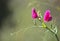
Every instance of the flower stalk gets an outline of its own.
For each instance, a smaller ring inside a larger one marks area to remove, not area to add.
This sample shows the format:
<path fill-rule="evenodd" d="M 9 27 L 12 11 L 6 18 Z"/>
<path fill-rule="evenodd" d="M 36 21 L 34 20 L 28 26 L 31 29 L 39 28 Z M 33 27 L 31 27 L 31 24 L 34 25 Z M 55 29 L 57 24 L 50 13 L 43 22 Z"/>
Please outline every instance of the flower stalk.
<path fill-rule="evenodd" d="M 58 41 L 59 41 L 59 39 L 57 33 L 53 32 L 50 28 L 49 29 L 45 23 L 42 27 L 45 28 L 55 35 L 55 36 L 57 40 Z M 41 23 L 43 22 L 39 20 Z M 45 25 L 45 26 L 44 27 L 44 25 Z M 51 27 L 52 27 L 52 26 L 51 25 Z"/>
<path fill-rule="evenodd" d="M 43 20 L 42 22 L 41 15 L 39 17 L 38 13 L 37 13 L 35 8 L 32 8 L 32 17 L 35 21 L 35 25 L 36 24 L 36 20 L 34 19 L 38 19 L 42 25 L 42 28 L 45 28 L 55 35 L 55 36 L 57 40 L 58 41 L 59 41 L 58 35 L 57 34 L 57 30 L 55 29 L 53 30 L 51 25 L 51 29 L 49 28 L 48 27 L 45 23 L 47 23 L 51 21 L 52 19 L 51 13 L 49 9 L 45 11 L 43 19 Z M 53 26 L 53 28 L 54 28 L 54 27 Z"/>
<path fill-rule="evenodd" d="M 58 41 L 59 41 L 59 39 L 57 35 L 58 34 L 56 34 L 51 30 L 47 27 L 45 28 L 50 31 L 50 32 L 54 34 L 57 40 Z"/>

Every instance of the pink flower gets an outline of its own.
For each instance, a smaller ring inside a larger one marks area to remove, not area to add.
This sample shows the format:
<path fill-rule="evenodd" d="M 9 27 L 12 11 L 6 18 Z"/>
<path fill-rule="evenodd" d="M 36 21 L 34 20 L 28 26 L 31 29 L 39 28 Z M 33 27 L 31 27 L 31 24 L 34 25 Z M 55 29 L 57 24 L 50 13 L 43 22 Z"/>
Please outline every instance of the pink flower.
<path fill-rule="evenodd" d="M 32 8 L 32 18 L 34 19 L 38 18 L 38 15 L 35 8 Z"/>
<path fill-rule="evenodd" d="M 44 14 L 44 22 L 48 22 L 52 20 L 52 18 L 50 10 L 46 10 L 46 12 Z"/>

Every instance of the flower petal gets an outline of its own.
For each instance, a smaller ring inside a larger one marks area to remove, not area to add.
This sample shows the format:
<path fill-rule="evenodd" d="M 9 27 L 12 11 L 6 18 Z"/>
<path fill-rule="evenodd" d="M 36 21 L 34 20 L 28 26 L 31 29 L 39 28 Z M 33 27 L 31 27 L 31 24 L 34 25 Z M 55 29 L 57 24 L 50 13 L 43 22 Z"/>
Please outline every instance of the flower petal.
<path fill-rule="evenodd" d="M 32 8 L 32 18 L 35 19 L 39 16 L 38 15 L 35 9 L 36 8 Z"/>
<path fill-rule="evenodd" d="M 52 20 L 52 16 L 51 15 L 50 10 L 46 10 L 46 12 L 44 14 L 44 22 L 47 22 Z"/>

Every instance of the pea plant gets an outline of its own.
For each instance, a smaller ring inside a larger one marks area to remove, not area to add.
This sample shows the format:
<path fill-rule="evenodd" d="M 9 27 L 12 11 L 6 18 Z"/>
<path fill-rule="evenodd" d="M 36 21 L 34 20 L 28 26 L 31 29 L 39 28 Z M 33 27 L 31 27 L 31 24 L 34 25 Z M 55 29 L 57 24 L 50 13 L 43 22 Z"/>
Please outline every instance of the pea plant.
<path fill-rule="evenodd" d="M 48 9 L 44 12 L 44 15 L 42 16 L 41 13 L 38 13 L 35 8 L 32 8 L 32 18 L 34 20 L 34 23 L 36 25 L 36 18 L 37 20 L 40 21 L 41 25 L 42 28 L 45 28 L 46 30 L 49 30 L 50 32 L 54 34 L 57 40 L 57 41 L 59 41 L 59 39 L 57 34 L 57 26 L 55 25 L 55 26 L 53 26 L 54 24 L 49 25 L 51 26 L 51 28 L 48 27 L 46 23 L 47 23 L 53 20 L 50 9 Z M 40 14 L 40 15 L 39 15 Z M 43 17 L 43 18 L 42 18 Z"/>

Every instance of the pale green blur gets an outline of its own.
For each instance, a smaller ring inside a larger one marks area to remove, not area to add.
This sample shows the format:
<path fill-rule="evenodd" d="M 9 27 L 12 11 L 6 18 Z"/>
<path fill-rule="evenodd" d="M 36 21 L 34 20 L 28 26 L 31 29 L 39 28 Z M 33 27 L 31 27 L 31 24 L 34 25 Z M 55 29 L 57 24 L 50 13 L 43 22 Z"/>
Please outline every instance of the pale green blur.
<path fill-rule="evenodd" d="M 56 22 L 53 24 L 57 24 L 58 28 L 58 36 L 60 40 L 60 24 L 59 26 L 60 22 L 60 1 L 58 0 L 12 0 L 12 1 L 8 3 L 9 9 L 13 12 L 12 15 L 7 17 L 8 18 L 4 20 L 3 24 L 3 28 L 1 32 L 1 35 L 0 40 L 3 41 L 57 41 L 55 37 L 52 33 L 47 30 L 43 28 L 40 28 L 38 27 L 40 24 L 37 20 L 37 23 L 38 25 L 36 28 L 35 25 L 34 26 L 33 21 L 31 17 L 31 8 L 34 7 L 36 8 L 36 10 L 41 12 L 42 14 L 43 15 L 46 9 L 50 9 L 51 11 L 51 15 L 53 16 L 53 20 Z M 49 25 L 51 24 L 47 24 Z M 49 26 L 49 27 L 50 27 L 51 26 Z"/>

